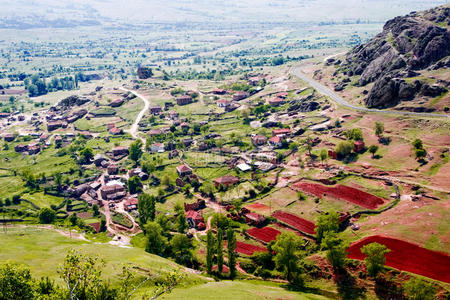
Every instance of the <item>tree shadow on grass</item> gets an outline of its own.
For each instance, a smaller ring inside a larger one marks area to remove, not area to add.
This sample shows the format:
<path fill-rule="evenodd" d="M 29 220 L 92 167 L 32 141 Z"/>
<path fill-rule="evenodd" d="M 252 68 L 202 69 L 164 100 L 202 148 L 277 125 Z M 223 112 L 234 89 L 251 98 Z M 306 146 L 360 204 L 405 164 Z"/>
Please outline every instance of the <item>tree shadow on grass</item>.
<path fill-rule="evenodd" d="M 345 270 L 339 270 L 335 275 L 334 280 L 338 287 L 338 292 L 342 299 L 358 299 L 365 298 L 366 288 L 362 286 L 359 286 L 357 282 L 353 276 Z"/>

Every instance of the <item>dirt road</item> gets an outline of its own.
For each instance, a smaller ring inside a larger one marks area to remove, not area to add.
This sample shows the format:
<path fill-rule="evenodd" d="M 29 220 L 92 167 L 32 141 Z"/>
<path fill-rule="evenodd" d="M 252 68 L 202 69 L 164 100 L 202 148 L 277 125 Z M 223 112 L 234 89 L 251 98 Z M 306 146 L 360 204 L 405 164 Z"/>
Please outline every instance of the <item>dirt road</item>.
<path fill-rule="evenodd" d="M 135 121 L 127 132 L 128 132 L 134 137 L 132 138 L 138 139 L 138 138 L 142 140 L 145 145 L 145 140 L 139 137 L 137 133 L 138 131 L 138 125 L 141 120 L 146 112 L 149 110 L 150 106 L 150 102 L 146 97 L 141 94 L 140 94 L 135 91 L 127 89 L 121 86 L 121 90 L 129 92 L 133 94 L 144 102 L 144 108 L 140 111 L 135 120 Z"/>

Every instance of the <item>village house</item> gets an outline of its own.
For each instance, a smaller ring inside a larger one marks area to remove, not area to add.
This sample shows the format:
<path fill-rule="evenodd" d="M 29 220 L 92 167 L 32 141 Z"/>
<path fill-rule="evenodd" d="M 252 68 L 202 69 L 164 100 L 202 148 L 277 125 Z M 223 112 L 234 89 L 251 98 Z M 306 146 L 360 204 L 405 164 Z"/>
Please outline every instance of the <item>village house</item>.
<path fill-rule="evenodd" d="M 6 142 L 10 142 L 14 141 L 15 138 L 14 134 L 8 133 L 4 135 L 4 139 Z"/>
<path fill-rule="evenodd" d="M 195 210 L 193 211 L 195 211 L 206 208 L 205 200 L 199 199 L 198 198 L 197 202 L 191 203 L 184 203 L 184 207 L 185 211 Z"/>
<path fill-rule="evenodd" d="M 113 127 L 108 130 L 110 134 L 115 135 L 117 135 L 122 134 L 122 130 L 116 127 Z"/>
<path fill-rule="evenodd" d="M 111 107 L 119 107 L 124 103 L 124 99 L 119 99 L 121 98 L 113 100 L 110 104 Z"/>
<path fill-rule="evenodd" d="M 328 150 L 328 157 L 332 158 L 333 159 L 337 159 L 338 157 L 337 152 L 333 150 Z"/>
<path fill-rule="evenodd" d="M 172 110 L 168 112 L 168 115 L 170 119 L 174 120 L 178 118 L 179 117 L 179 113 L 175 111 Z"/>
<path fill-rule="evenodd" d="M 152 129 L 154 130 L 150 130 L 148 133 L 149 136 L 158 136 L 164 133 L 163 132 L 161 129 Z"/>
<path fill-rule="evenodd" d="M 110 164 L 107 168 L 107 172 L 109 175 L 113 175 L 118 174 L 118 170 L 119 170 L 118 166 L 114 164 Z"/>
<path fill-rule="evenodd" d="M 123 185 L 117 184 L 113 184 L 111 185 L 107 185 L 103 186 L 100 190 L 101 195 L 103 199 L 110 200 L 119 199 L 120 196 L 124 197 L 126 195 L 125 188 Z"/>
<path fill-rule="evenodd" d="M 266 220 L 264 216 L 257 214 L 258 213 L 248 212 L 250 213 L 246 213 L 244 216 L 245 219 L 247 224 L 254 226 L 262 226 Z"/>
<path fill-rule="evenodd" d="M 257 86 L 260 81 L 264 79 L 264 77 L 262 76 L 253 76 L 248 78 L 248 84 L 252 86 Z"/>
<path fill-rule="evenodd" d="M 102 165 L 100 164 L 104 161 L 107 161 L 108 160 L 106 156 L 102 154 L 96 154 L 94 157 L 94 164 L 98 167 Z"/>
<path fill-rule="evenodd" d="M 168 158 L 171 159 L 178 157 L 179 153 L 178 150 L 171 150 L 168 154 Z"/>
<path fill-rule="evenodd" d="M 186 176 L 187 175 L 192 174 L 192 169 L 188 166 L 184 164 L 176 167 L 176 170 L 179 176 L 182 177 Z"/>
<path fill-rule="evenodd" d="M 204 227 L 204 223 L 204 219 L 201 213 L 198 212 L 193 210 L 190 210 L 186 212 L 186 219 L 188 223 L 190 228 L 196 228 L 198 229 Z M 202 224 L 203 224 L 203 226 L 198 226 Z"/>
<path fill-rule="evenodd" d="M 11 115 L 8 113 L 4 112 L 0 112 L 0 119 L 3 118 L 7 118 Z"/>
<path fill-rule="evenodd" d="M 283 128 L 281 129 L 274 129 L 272 132 L 272 136 L 286 137 L 287 136 L 291 134 L 291 130 L 288 128 Z"/>
<path fill-rule="evenodd" d="M 17 145 L 16 145 L 14 149 L 15 149 L 15 152 L 22 152 L 26 151 L 28 147 L 27 145 L 19 144 Z"/>
<path fill-rule="evenodd" d="M 227 187 L 238 183 L 240 180 L 240 179 L 231 175 L 225 175 L 214 180 L 215 187 L 218 188 L 219 186 L 223 186 Z"/>
<path fill-rule="evenodd" d="M 192 145 L 193 141 L 193 140 L 189 138 L 184 138 L 186 139 L 182 139 L 182 142 L 185 147 L 188 147 Z"/>
<path fill-rule="evenodd" d="M 151 152 L 163 152 L 165 151 L 164 144 L 160 143 L 155 143 L 151 145 Z"/>
<path fill-rule="evenodd" d="M 138 199 L 136 198 L 128 198 L 124 203 L 124 209 L 127 211 L 137 210 L 138 206 Z"/>
<path fill-rule="evenodd" d="M 267 138 L 265 136 L 261 135 L 255 135 L 251 137 L 252 144 L 255 146 L 259 146 L 264 145 L 267 143 Z"/>
<path fill-rule="evenodd" d="M 178 105 L 186 105 L 192 103 L 192 97 L 187 95 L 183 95 L 185 96 L 181 96 L 176 99 Z"/>
<path fill-rule="evenodd" d="M 230 105 L 230 101 L 229 101 L 225 99 L 218 99 L 216 103 L 218 107 L 225 108 Z"/>
<path fill-rule="evenodd" d="M 274 136 L 269 139 L 269 143 L 272 147 L 276 148 L 280 148 L 283 144 L 283 139 L 281 137 L 277 136 Z"/>
<path fill-rule="evenodd" d="M 161 113 L 162 112 L 162 108 L 159 106 L 152 106 L 154 107 L 150 107 L 150 113 L 156 115 Z"/>
<path fill-rule="evenodd" d="M 277 97 L 275 97 L 268 100 L 269 105 L 272 105 L 270 106 L 275 107 L 285 104 L 285 100 L 281 98 Z"/>
<path fill-rule="evenodd" d="M 47 123 L 47 129 L 48 131 L 52 131 L 62 127 L 63 126 L 63 122 L 58 120 L 59 121 L 52 121 Z"/>
<path fill-rule="evenodd" d="M 365 143 L 364 142 L 359 140 L 360 141 L 355 141 L 354 144 L 354 149 L 353 147 L 354 152 L 358 152 L 358 153 L 363 151 L 365 147 Z"/>
<path fill-rule="evenodd" d="M 38 145 L 30 145 L 26 148 L 28 148 L 27 151 L 28 149 L 28 154 L 31 155 L 39 153 L 41 149 L 40 148 Z"/>
<path fill-rule="evenodd" d="M 49 135 L 46 133 L 45 133 L 41 135 L 39 139 L 41 141 L 39 142 L 44 142 L 48 139 Z"/>
<path fill-rule="evenodd" d="M 123 146 L 116 146 L 116 147 L 112 149 L 112 152 L 114 156 L 127 155 L 129 154 L 129 149 L 127 147 Z"/>
<path fill-rule="evenodd" d="M 239 169 L 239 170 L 243 172 L 247 172 L 247 171 L 251 170 L 251 166 L 245 163 L 241 163 L 235 166 Z"/>
<path fill-rule="evenodd" d="M 237 93 L 233 94 L 233 101 L 238 101 L 246 98 L 249 97 L 249 93 L 247 92 L 235 92 Z"/>
<path fill-rule="evenodd" d="M 216 95 L 222 95 L 226 94 L 226 90 L 217 88 L 213 90 L 212 93 Z"/>

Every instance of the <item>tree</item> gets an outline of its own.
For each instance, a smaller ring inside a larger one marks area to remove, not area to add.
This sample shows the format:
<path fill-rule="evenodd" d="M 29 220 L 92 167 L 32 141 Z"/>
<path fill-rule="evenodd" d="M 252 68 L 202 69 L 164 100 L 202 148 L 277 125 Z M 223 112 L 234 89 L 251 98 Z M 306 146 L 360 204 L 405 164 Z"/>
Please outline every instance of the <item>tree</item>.
<path fill-rule="evenodd" d="M 187 222 L 184 208 L 181 205 L 177 204 L 174 209 L 176 214 L 177 214 L 176 221 L 177 232 L 184 233 L 188 227 L 188 223 Z"/>
<path fill-rule="evenodd" d="M 92 208 L 93 208 L 93 216 L 98 216 L 100 214 L 99 210 L 99 206 L 96 204 L 94 204 Z"/>
<path fill-rule="evenodd" d="M 408 299 L 413 300 L 430 300 L 435 299 L 436 295 L 436 289 L 432 283 L 425 282 L 424 280 L 417 278 L 412 278 L 404 285 L 404 289 L 408 297 Z"/>
<path fill-rule="evenodd" d="M 143 144 L 141 140 L 139 139 L 135 140 L 130 146 L 129 150 L 130 154 L 129 155 L 130 159 L 137 163 L 137 162 L 141 157 L 143 153 L 142 148 Z"/>
<path fill-rule="evenodd" d="M 171 183 L 170 179 L 168 175 L 164 175 L 162 179 L 162 182 L 161 183 L 165 186 L 167 187 L 165 188 L 169 188 L 171 187 Z"/>
<path fill-rule="evenodd" d="M 193 260 L 193 255 L 191 251 L 192 245 L 191 241 L 187 236 L 183 234 L 178 234 L 180 235 L 176 235 L 171 239 L 170 244 L 171 249 L 177 263 L 185 265 L 191 265 Z"/>
<path fill-rule="evenodd" d="M 106 221 L 106 220 L 102 218 L 100 224 L 100 232 L 105 232 L 107 230 Z"/>
<path fill-rule="evenodd" d="M 148 221 L 153 221 L 155 217 L 155 209 L 156 201 L 155 197 L 144 193 L 143 193 L 139 195 L 138 200 L 138 205 L 139 219 L 141 226 L 145 225 Z"/>
<path fill-rule="evenodd" d="M 142 191 L 142 183 L 139 177 L 137 176 L 132 176 L 132 177 L 128 179 L 127 183 L 130 194 L 134 194 Z"/>
<path fill-rule="evenodd" d="M 214 243 L 215 241 L 214 236 L 211 230 L 211 229 L 207 231 L 206 238 L 206 272 L 208 272 L 208 274 L 211 274 L 212 270 L 212 263 L 214 256 Z"/>
<path fill-rule="evenodd" d="M 229 224 L 229 220 L 227 217 L 220 213 L 215 213 L 212 218 L 212 219 L 211 223 L 218 228 L 221 228 L 222 230 L 226 230 Z"/>
<path fill-rule="evenodd" d="M 73 227 L 74 226 L 77 224 L 78 218 L 76 213 L 72 213 L 69 218 L 69 220 Z"/>
<path fill-rule="evenodd" d="M 217 248 L 216 246 L 217 254 L 217 261 L 218 271 L 219 275 L 221 275 L 223 271 L 223 229 L 221 228 L 219 228 L 217 232 Z"/>
<path fill-rule="evenodd" d="M 146 251 L 153 254 L 162 255 L 166 249 L 167 245 L 167 238 L 163 236 L 163 232 L 161 226 L 156 222 L 150 221 L 152 222 L 147 222 L 144 226 L 146 235 L 147 237 L 147 242 L 145 250 Z"/>
<path fill-rule="evenodd" d="M 415 139 L 412 143 L 412 144 L 415 149 L 423 149 L 423 142 L 419 139 Z"/>
<path fill-rule="evenodd" d="M 54 176 L 54 181 L 58 191 L 60 191 L 62 186 L 62 177 L 61 173 L 56 173 Z"/>
<path fill-rule="evenodd" d="M 327 248 L 326 256 L 328 260 L 331 264 L 335 270 L 344 269 L 346 264 L 347 247 L 343 243 L 342 239 L 338 238 L 334 232 L 327 232 L 322 240 L 322 248 Z"/>
<path fill-rule="evenodd" d="M 48 224 L 53 223 L 56 217 L 56 215 L 55 211 L 49 208 L 41 208 L 39 212 L 39 219 L 40 223 L 44 224 Z"/>
<path fill-rule="evenodd" d="M 426 150 L 422 149 L 415 149 L 415 151 L 414 151 L 416 159 L 420 159 L 419 160 L 425 157 L 427 153 Z"/>
<path fill-rule="evenodd" d="M 207 273 L 210 274 L 212 273 L 212 266 L 214 254 L 215 251 L 214 246 L 215 240 L 213 234 L 211 230 L 208 230 L 207 235 L 207 246 L 206 263 Z"/>
<path fill-rule="evenodd" d="M 359 128 L 353 128 L 349 130 L 347 130 L 344 134 L 351 140 L 355 140 L 355 141 L 359 140 L 363 140 L 363 134 L 361 129 Z"/>
<path fill-rule="evenodd" d="M 0 299 L 21 299 L 26 300 L 30 299 L 35 299 L 33 293 L 34 291 L 33 286 L 34 284 L 29 268 L 23 265 L 7 262 L 0 265 Z"/>
<path fill-rule="evenodd" d="M 327 150 L 323 149 L 322 149 L 319 154 L 320 159 L 322 163 L 323 166 L 323 162 L 328 158 L 328 154 Z"/>
<path fill-rule="evenodd" d="M 91 159 L 94 157 L 92 148 L 86 147 L 80 151 L 80 159 L 82 163 L 90 163 Z"/>
<path fill-rule="evenodd" d="M 236 239 L 234 231 L 231 227 L 230 229 L 227 230 L 227 238 L 228 258 L 228 263 L 230 271 L 230 279 L 234 279 L 236 275 L 236 251 L 235 253 L 236 245 Z"/>
<path fill-rule="evenodd" d="M 342 141 L 337 144 L 335 150 L 337 154 L 341 157 L 345 157 L 350 154 L 353 148 L 353 144 L 349 141 Z"/>
<path fill-rule="evenodd" d="M 375 122 L 375 126 L 374 128 L 376 136 L 380 137 L 383 134 L 384 130 L 384 124 L 381 122 Z"/>
<path fill-rule="evenodd" d="M 282 269 L 287 279 L 291 283 L 298 283 L 299 276 L 300 270 L 299 266 L 299 262 L 303 255 L 302 251 L 300 250 L 301 242 L 301 238 L 293 233 L 291 232 L 283 232 L 282 234 L 278 235 L 275 243 L 272 248 L 276 252 L 274 259 L 277 268 Z"/>
<path fill-rule="evenodd" d="M 313 142 L 311 138 L 309 137 L 307 137 L 304 142 L 304 144 L 308 152 L 310 157 L 311 157 L 311 151 L 313 147 Z"/>
<path fill-rule="evenodd" d="M 73 299 L 96 299 L 101 293 L 102 282 L 101 277 L 102 272 L 100 267 L 104 265 L 104 262 L 95 257 L 88 256 L 80 253 L 73 249 L 68 252 L 62 265 L 58 271 L 60 277 L 64 282 L 67 289 L 68 298 Z"/>
<path fill-rule="evenodd" d="M 336 212 L 332 211 L 327 213 L 326 213 L 319 216 L 316 223 L 316 233 L 317 243 L 320 245 L 322 242 L 322 240 L 326 233 L 331 232 L 337 233 L 339 229 L 339 214 Z"/>
<path fill-rule="evenodd" d="M 376 145 L 370 145 L 368 149 L 371 154 L 372 154 L 372 157 L 373 159 L 375 154 L 378 150 L 378 146 Z"/>
<path fill-rule="evenodd" d="M 386 246 L 375 242 L 366 245 L 361 248 L 361 252 L 366 255 L 365 261 L 368 272 L 370 276 L 375 277 L 381 270 L 382 272 L 385 262 L 385 254 L 389 253 L 390 251 Z"/>

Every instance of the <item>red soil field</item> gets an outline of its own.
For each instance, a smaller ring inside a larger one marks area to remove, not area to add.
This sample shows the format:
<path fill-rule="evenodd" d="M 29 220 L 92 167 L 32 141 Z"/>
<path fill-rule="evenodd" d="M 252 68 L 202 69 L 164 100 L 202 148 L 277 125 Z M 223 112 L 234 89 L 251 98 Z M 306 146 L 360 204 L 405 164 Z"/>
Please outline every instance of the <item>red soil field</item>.
<path fill-rule="evenodd" d="M 281 232 L 273 228 L 269 227 L 258 228 L 254 227 L 247 230 L 247 233 L 251 236 L 261 241 L 268 243 L 273 240 L 276 240 L 277 235 L 281 234 Z"/>
<path fill-rule="evenodd" d="M 253 255 L 254 252 L 267 252 L 267 249 L 262 247 L 244 243 L 242 242 L 237 241 L 236 244 L 236 252 L 241 253 L 247 255 Z"/>
<path fill-rule="evenodd" d="M 369 209 L 375 209 L 384 204 L 385 200 L 381 198 L 363 191 L 347 186 L 342 185 L 330 186 L 325 186 L 318 184 L 313 183 L 299 182 L 292 186 L 296 190 L 302 190 L 306 192 L 314 195 L 318 197 L 323 197 L 324 193 L 325 195 L 345 200 L 347 201 Z"/>
<path fill-rule="evenodd" d="M 406 271 L 417 274 L 447 283 L 450 283 L 450 255 L 440 252 L 432 251 L 402 240 L 378 235 L 363 238 L 363 239 L 352 244 L 348 249 L 348 257 L 354 259 L 363 260 L 366 256 L 360 252 L 360 248 L 367 244 L 375 242 L 385 245 L 388 249 L 392 250 L 386 256 L 386 265 L 403 271 Z"/>
<path fill-rule="evenodd" d="M 269 210 L 270 208 L 269 206 L 262 204 L 257 202 L 257 203 L 250 204 L 245 207 L 249 209 L 250 210 Z"/>
<path fill-rule="evenodd" d="M 284 212 L 280 211 L 276 211 L 276 212 L 272 214 L 272 216 L 281 221 L 305 233 L 310 234 L 315 234 L 315 224 L 312 222 L 291 214 Z"/>

